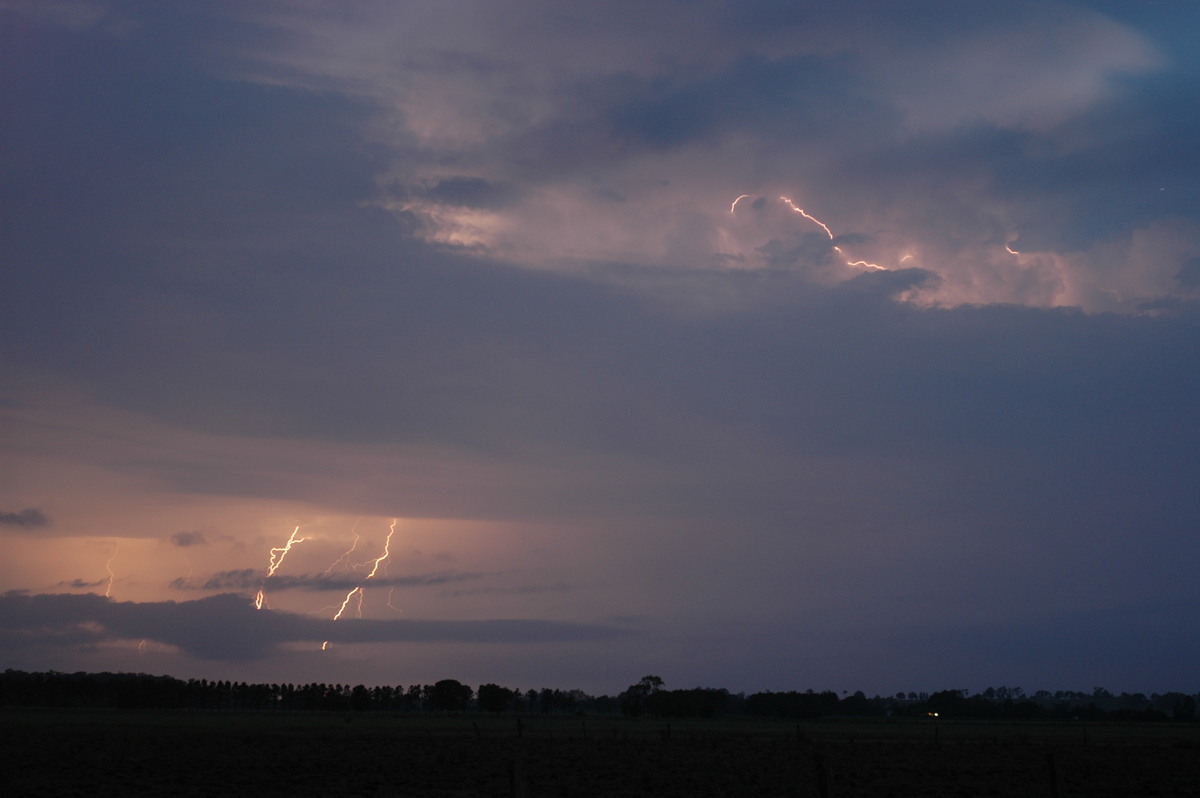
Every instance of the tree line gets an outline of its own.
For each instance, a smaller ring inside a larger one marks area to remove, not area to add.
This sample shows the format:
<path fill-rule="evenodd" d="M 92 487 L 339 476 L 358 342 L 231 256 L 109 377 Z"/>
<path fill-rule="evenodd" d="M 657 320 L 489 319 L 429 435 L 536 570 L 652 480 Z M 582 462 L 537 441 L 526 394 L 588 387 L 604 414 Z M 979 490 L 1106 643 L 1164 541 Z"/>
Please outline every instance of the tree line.
<path fill-rule="evenodd" d="M 722 688 L 667 689 L 660 676 L 646 676 L 615 696 L 593 696 L 579 690 L 541 689 L 520 690 L 489 683 L 473 688 L 451 678 L 428 684 L 384 686 L 314 683 L 252 683 L 124 673 L 95 673 L 27 672 L 9 669 L 0 676 L 0 707 L 18 707 L 300 712 L 483 713 L 554 714 L 622 714 L 633 717 L 680 718 L 738 715 L 801 720 L 829 717 L 945 717 L 991 719 L 1150 721 L 1196 722 L 1200 693 L 1112 693 L 1098 686 L 1090 692 L 1041 690 L 1027 695 L 1020 687 L 991 687 L 976 693 L 961 689 L 867 697 L 863 692 L 805 691 L 734 693 Z"/>

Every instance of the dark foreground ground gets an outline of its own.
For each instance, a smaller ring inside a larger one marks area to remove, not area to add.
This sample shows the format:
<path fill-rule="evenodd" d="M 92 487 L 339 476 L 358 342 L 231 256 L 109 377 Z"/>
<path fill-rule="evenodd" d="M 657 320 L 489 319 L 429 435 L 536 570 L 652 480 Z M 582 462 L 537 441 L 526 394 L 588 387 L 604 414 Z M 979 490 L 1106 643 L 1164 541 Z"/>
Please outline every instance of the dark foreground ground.
<path fill-rule="evenodd" d="M 1180 724 L 987 723 L 962 721 L 825 721 L 800 724 L 739 719 L 677 722 L 592 717 L 516 718 L 336 715 L 156 714 L 7 710 L 0 712 L 0 796 L 44 796 L 490 796 L 539 798 L 583 796 L 871 796 L 1056 797 L 1200 796 L 1200 725 Z"/>

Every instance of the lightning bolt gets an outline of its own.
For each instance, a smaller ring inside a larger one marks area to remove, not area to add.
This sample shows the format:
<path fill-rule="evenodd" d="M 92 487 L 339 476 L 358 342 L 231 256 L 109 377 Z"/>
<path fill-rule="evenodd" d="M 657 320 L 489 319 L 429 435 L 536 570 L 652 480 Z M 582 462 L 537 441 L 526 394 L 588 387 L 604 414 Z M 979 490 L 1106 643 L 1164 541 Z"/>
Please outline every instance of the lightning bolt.
<path fill-rule="evenodd" d="M 276 570 L 281 566 L 284 559 L 294 544 L 305 541 L 307 538 L 296 538 L 300 527 L 296 526 L 284 546 L 270 549 L 270 564 L 267 571 L 267 577 L 273 576 Z"/>
<path fill-rule="evenodd" d="M 790 198 L 781 195 L 780 199 L 792 210 L 821 227 L 832 241 L 835 237 L 831 229 L 823 222 L 796 205 Z M 850 261 L 845 255 L 839 246 L 834 245 L 832 249 L 842 256 L 847 266 L 855 266 L 877 270 L 887 270 L 886 268 L 877 264 L 863 260 Z"/>
<path fill-rule="evenodd" d="M 114 543 L 114 549 L 112 554 L 106 562 L 106 570 L 108 575 L 108 579 L 104 595 L 106 598 L 111 597 L 111 591 L 115 576 L 111 566 L 116 557 L 119 550 L 119 544 Z"/>
<path fill-rule="evenodd" d="M 357 596 L 356 617 L 362 618 L 362 606 L 365 593 L 363 583 L 375 577 L 382 566 L 386 574 L 386 562 L 390 556 L 390 543 L 394 535 L 398 519 L 393 519 L 389 527 L 389 532 L 385 540 L 383 552 L 379 557 L 355 565 L 356 568 L 371 565 L 371 570 L 363 579 L 361 583 L 347 593 L 342 603 L 332 618 L 335 621 L 340 619 L 353 599 Z M 324 641 L 320 650 L 324 651 L 328 649 L 329 641 Z M 353 546 L 342 557 L 346 557 L 353 550 Z M 390 607 L 391 596 L 389 592 L 389 605 Z"/>
<path fill-rule="evenodd" d="M 341 605 L 333 617 L 333 620 L 339 620 L 352 599 L 356 594 L 358 597 L 358 616 L 361 617 L 361 611 L 363 595 L 363 589 L 361 585 L 349 591 Z"/>
<path fill-rule="evenodd" d="M 270 560 L 264 580 L 271 577 L 282 564 L 287 554 L 291 549 L 293 545 L 305 540 L 307 538 L 297 537 L 300 526 L 297 524 L 286 543 L 281 547 L 275 547 L 270 550 Z M 261 584 L 255 599 L 255 609 L 261 609 L 265 602 L 264 588 Z"/>
<path fill-rule="evenodd" d="M 822 228 L 827 234 L 831 241 L 835 238 L 831 230 L 826 224 L 797 206 L 791 199 L 785 196 L 779 197 L 790 209 L 813 222 Z M 834 249 L 840 252 L 840 249 L 835 246 Z"/>
<path fill-rule="evenodd" d="M 398 519 L 393 519 L 390 525 L 388 534 L 385 540 L 383 555 L 373 561 L 373 567 L 371 571 L 365 579 L 370 579 L 375 576 L 381 564 L 389 558 L 390 554 L 390 542 L 394 534 Z"/>
<path fill-rule="evenodd" d="M 828 225 L 799 206 L 792 199 L 781 195 L 780 200 L 786 204 L 789 209 L 820 227 L 826 234 L 831 241 L 835 239 L 835 235 Z M 835 244 L 832 249 L 840 255 L 847 266 L 859 267 L 876 270 L 888 270 L 885 266 L 863 260 L 850 260 L 839 246 Z M 734 214 L 739 201 L 754 195 L 746 194 L 741 194 L 731 204 L 729 213 Z M 907 255 L 902 258 L 901 262 L 909 259 L 912 255 Z"/>
<path fill-rule="evenodd" d="M 328 576 L 339 564 L 348 563 L 350 554 L 354 552 L 361 537 L 357 532 L 354 532 L 354 540 L 350 548 L 344 552 L 324 571 L 323 575 Z"/>

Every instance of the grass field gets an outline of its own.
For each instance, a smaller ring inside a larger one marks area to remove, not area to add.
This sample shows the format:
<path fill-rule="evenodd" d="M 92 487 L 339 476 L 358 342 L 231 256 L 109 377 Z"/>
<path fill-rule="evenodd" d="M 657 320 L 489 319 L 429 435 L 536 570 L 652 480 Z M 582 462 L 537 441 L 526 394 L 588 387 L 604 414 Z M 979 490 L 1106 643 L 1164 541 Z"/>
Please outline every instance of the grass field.
<path fill-rule="evenodd" d="M 0 713 L 0 792 L 14 796 L 231 796 L 334 795 L 349 796 L 515 796 L 567 798 L 574 796 L 937 796 L 1087 796 L 1200 796 L 1200 725 L 880 720 L 830 720 L 800 723 L 743 718 L 677 721 L 599 716 L 459 716 L 340 714 L 139 713 L 9 710 Z"/>

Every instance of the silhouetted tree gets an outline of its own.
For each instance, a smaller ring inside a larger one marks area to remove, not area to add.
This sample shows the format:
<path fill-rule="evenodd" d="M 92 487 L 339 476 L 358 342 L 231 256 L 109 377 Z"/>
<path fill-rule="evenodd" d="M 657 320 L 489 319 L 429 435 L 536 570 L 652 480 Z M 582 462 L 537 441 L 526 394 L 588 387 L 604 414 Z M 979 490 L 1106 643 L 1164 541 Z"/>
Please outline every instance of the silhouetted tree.
<path fill-rule="evenodd" d="M 655 693 L 663 688 L 664 683 L 661 677 L 653 675 L 646 675 L 639 682 L 629 687 L 621 696 L 622 710 L 624 714 L 634 717 L 639 717 L 647 711 L 647 700 Z"/>
<path fill-rule="evenodd" d="M 456 680 L 446 679 L 435 683 L 432 688 L 431 701 L 433 708 L 445 711 L 461 711 L 466 710 L 474 692 L 470 687 L 462 684 Z"/>
<path fill-rule="evenodd" d="M 478 707 L 483 711 L 497 713 L 506 711 L 511 708 L 514 699 L 518 694 L 518 692 L 495 684 L 489 683 L 480 685 L 477 692 Z"/>
<path fill-rule="evenodd" d="M 927 698 L 927 705 L 929 710 L 943 715 L 950 714 L 964 714 L 958 711 L 968 705 L 964 690 L 952 689 L 935 692 Z"/>
<path fill-rule="evenodd" d="M 349 703 L 352 710 L 357 711 L 366 711 L 371 708 L 371 693 L 365 685 L 360 684 L 353 687 L 350 692 Z"/>
<path fill-rule="evenodd" d="M 686 690 L 655 690 L 645 698 L 645 709 L 648 714 L 663 717 L 701 717 L 710 718 L 725 710 L 730 695 L 726 689 L 694 688 Z"/>

